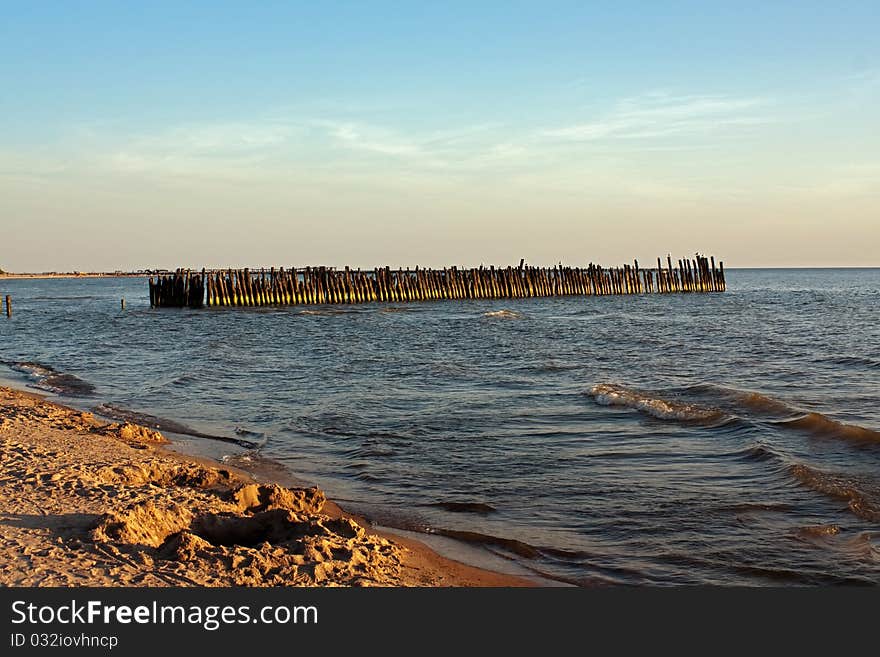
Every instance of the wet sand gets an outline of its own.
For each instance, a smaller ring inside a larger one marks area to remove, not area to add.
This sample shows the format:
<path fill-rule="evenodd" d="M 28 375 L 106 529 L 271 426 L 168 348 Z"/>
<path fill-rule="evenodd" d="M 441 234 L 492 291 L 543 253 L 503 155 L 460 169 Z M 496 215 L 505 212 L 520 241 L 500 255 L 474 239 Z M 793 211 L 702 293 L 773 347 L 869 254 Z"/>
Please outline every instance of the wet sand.
<path fill-rule="evenodd" d="M 246 473 L 215 463 L 178 454 L 162 447 L 168 442 L 160 433 L 137 425 L 104 422 L 94 416 L 53 403 L 37 395 L 0 386 L 0 586 L 535 586 L 533 581 L 475 568 L 440 556 L 418 541 L 375 530 L 362 520 L 344 512 L 316 488 L 291 488 L 253 481 Z"/>

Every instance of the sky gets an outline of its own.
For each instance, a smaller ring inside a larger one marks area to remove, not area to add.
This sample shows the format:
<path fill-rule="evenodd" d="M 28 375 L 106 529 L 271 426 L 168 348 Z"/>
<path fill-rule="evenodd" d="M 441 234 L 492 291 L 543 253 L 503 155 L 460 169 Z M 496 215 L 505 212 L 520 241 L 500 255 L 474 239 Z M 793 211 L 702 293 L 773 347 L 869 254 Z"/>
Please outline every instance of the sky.
<path fill-rule="evenodd" d="M 648 263 L 663 255 L 714 254 L 729 268 L 775 266 L 880 266 L 880 2 L 448 2 L 438 3 L 332 2 L 0 2 L 0 267 L 8 271 L 104 271 L 170 267 L 350 265 L 354 267 L 535 264 Z"/>

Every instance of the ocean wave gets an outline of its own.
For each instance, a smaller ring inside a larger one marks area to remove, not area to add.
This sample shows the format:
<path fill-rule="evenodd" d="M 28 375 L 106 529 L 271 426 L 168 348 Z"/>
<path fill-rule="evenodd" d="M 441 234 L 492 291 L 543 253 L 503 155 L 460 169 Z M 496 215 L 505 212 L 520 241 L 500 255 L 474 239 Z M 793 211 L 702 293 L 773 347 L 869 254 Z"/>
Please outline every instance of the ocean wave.
<path fill-rule="evenodd" d="M 787 416 L 798 413 L 797 409 L 786 402 L 755 391 L 743 390 L 711 384 L 702 384 L 686 388 L 687 392 L 710 398 L 732 406 L 732 410 L 750 415 L 754 413 L 761 415 L 770 415 L 774 417 Z"/>
<path fill-rule="evenodd" d="M 461 502 L 443 501 L 441 502 L 431 503 L 426 506 L 440 508 L 453 513 L 473 513 L 485 515 L 496 512 L 498 510 L 489 504 L 477 502 Z"/>
<path fill-rule="evenodd" d="M 299 311 L 299 314 L 310 316 L 325 316 L 360 313 L 365 311 L 358 309 L 336 308 L 327 308 L 305 309 Z"/>
<path fill-rule="evenodd" d="M 95 386 L 73 375 L 60 372 L 49 366 L 33 362 L 15 362 L 8 365 L 14 370 L 26 374 L 33 382 L 31 387 L 47 391 L 56 394 L 75 397 L 85 397 L 92 396 L 95 392 Z"/>
<path fill-rule="evenodd" d="M 800 537 L 809 538 L 822 538 L 824 537 L 838 535 L 841 531 L 839 526 L 835 524 L 830 524 L 826 525 L 811 525 L 798 528 L 795 533 Z"/>
<path fill-rule="evenodd" d="M 350 452 L 353 457 L 366 458 L 384 458 L 392 456 L 395 454 L 395 450 L 391 447 L 378 444 L 367 444 L 355 449 Z"/>
<path fill-rule="evenodd" d="M 424 533 L 441 535 L 467 543 L 480 545 L 484 547 L 499 548 L 520 557 L 528 559 L 537 559 L 542 553 L 540 548 L 518 540 L 505 538 L 476 532 L 441 528 L 427 528 Z"/>
<path fill-rule="evenodd" d="M 773 449 L 763 444 L 756 444 L 748 447 L 737 454 L 744 460 L 758 462 L 763 462 L 770 461 L 781 462 L 784 458 Z"/>
<path fill-rule="evenodd" d="M 868 531 L 863 531 L 848 536 L 845 540 L 838 544 L 838 548 L 848 554 L 860 559 L 876 562 L 880 562 L 880 532 Z M 876 580 L 871 583 L 876 586 Z"/>
<path fill-rule="evenodd" d="M 494 311 L 490 311 L 483 313 L 483 317 L 490 318 L 517 319 L 522 317 L 521 314 L 515 311 L 504 309 Z"/>
<path fill-rule="evenodd" d="M 742 502 L 719 507 L 722 511 L 730 511 L 738 513 L 745 513 L 758 511 L 761 512 L 787 512 L 793 509 L 791 504 L 780 502 Z"/>
<path fill-rule="evenodd" d="M 379 483 L 383 481 L 383 478 L 366 472 L 361 471 L 354 474 L 353 477 L 358 480 L 367 483 Z"/>
<path fill-rule="evenodd" d="M 250 430 L 240 427 L 235 427 L 234 432 L 236 435 L 257 438 L 264 438 L 266 433 L 257 431 Z"/>
<path fill-rule="evenodd" d="M 880 432 L 857 425 L 847 424 L 833 419 L 819 413 L 808 413 L 797 418 L 775 423 L 780 427 L 791 429 L 826 438 L 838 438 L 851 441 L 874 443 L 880 442 Z"/>
<path fill-rule="evenodd" d="M 715 422 L 729 418 L 723 412 L 717 409 L 704 407 L 649 395 L 633 389 L 611 384 L 597 384 L 592 387 L 589 393 L 597 403 L 607 406 L 620 406 L 635 409 L 659 419 L 698 422 Z"/>
<path fill-rule="evenodd" d="M 186 425 L 164 418 L 115 406 L 106 402 L 93 408 L 94 412 L 102 416 L 120 421 L 129 422 L 166 432 L 230 443 L 250 449 L 261 447 L 265 442 L 265 438 L 262 442 L 240 438 L 210 434 L 198 431 Z"/>
<path fill-rule="evenodd" d="M 880 443 L 880 431 L 839 421 L 817 412 L 809 412 L 782 400 L 761 393 L 707 384 L 689 387 L 687 391 L 703 397 L 708 397 L 733 414 L 741 414 L 747 417 L 769 422 L 775 427 L 807 433 L 819 437 L 844 439 L 852 441 Z"/>
<path fill-rule="evenodd" d="M 785 402 L 757 392 L 739 391 L 731 390 L 736 398 L 737 402 L 746 409 L 760 413 L 783 414 L 794 412 L 794 408 Z"/>
<path fill-rule="evenodd" d="M 861 518 L 870 522 L 880 522 L 880 490 L 869 483 L 855 477 L 826 472 L 803 464 L 794 464 L 788 469 L 792 476 L 801 484 L 815 491 L 837 500 L 845 502 L 852 513 Z"/>
<path fill-rule="evenodd" d="M 570 561 L 581 563 L 593 555 L 583 551 L 566 550 L 561 548 L 535 545 L 519 540 L 478 532 L 444 528 L 430 527 L 414 529 L 423 533 L 440 535 L 460 541 L 464 543 L 475 545 L 488 549 L 496 554 L 500 553 L 504 556 L 513 555 L 531 561 L 542 559 L 549 559 L 555 561 Z M 519 564 L 549 580 L 571 583 L 576 585 L 580 583 L 555 574 L 545 573 L 526 563 Z"/>
<path fill-rule="evenodd" d="M 816 359 L 816 363 L 825 363 L 850 367 L 873 369 L 880 369 L 880 360 L 872 358 L 860 356 L 850 356 L 842 355 L 825 358 Z"/>
<path fill-rule="evenodd" d="M 519 370 L 524 372 L 541 374 L 563 372 L 584 369 L 583 363 L 562 363 L 551 361 L 538 364 L 531 364 L 520 367 Z"/>

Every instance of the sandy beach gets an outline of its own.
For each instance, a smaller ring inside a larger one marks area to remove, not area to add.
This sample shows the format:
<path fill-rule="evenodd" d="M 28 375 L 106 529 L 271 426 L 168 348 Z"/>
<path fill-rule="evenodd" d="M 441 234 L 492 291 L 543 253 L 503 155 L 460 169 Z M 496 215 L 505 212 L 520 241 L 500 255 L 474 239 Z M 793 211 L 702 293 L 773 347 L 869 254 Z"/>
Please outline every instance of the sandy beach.
<path fill-rule="evenodd" d="M 104 422 L 92 415 L 56 404 L 36 395 L 0 386 L 0 586 L 530 586 L 532 582 L 467 566 L 440 556 L 419 542 L 375 531 L 362 520 L 345 513 L 317 488 L 290 488 L 252 481 L 246 474 L 219 464 L 180 455 L 165 448 L 167 441 L 160 433 L 137 425 Z"/>

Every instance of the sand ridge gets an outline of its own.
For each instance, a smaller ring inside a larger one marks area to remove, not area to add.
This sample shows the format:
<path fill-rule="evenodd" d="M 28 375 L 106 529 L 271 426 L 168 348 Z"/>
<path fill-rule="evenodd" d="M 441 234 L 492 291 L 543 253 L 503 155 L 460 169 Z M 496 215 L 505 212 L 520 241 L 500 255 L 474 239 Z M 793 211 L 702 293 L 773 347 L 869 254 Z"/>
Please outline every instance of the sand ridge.
<path fill-rule="evenodd" d="M 475 569 L 440 557 L 419 544 L 378 534 L 357 519 L 343 513 L 316 488 L 287 488 L 275 484 L 254 482 L 245 473 L 184 457 L 161 448 L 168 441 L 157 431 L 131 424 L 104 423 L 95 416 L 52 403 L 39 396 L 0 387 L 0 585 L 24 586 L 522 586 L 531 582 Z"/>

